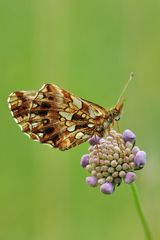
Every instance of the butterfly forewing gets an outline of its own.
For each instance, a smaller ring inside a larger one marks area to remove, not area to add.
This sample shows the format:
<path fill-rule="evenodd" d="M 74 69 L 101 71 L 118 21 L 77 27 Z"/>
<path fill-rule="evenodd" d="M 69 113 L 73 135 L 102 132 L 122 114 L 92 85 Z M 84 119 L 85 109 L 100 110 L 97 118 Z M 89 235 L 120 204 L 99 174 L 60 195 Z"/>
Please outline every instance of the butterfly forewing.
<path fill-rule="evenodd" d="M 15 119 L 25 133 L 29 135 L 33 139 L 60 149 L 61 150 L 65 150 L 73 147 L 82 143 L 92 136 L 96 131 L 97 126 L 102 126 L 106 115 L 106 110 L 98 105 L 77 97 L 53 84 L 46 84 L 37 92 L 24 92 L 24 91 L 12 93 L 9 98 L 9 103 L 11 111 Z"/>

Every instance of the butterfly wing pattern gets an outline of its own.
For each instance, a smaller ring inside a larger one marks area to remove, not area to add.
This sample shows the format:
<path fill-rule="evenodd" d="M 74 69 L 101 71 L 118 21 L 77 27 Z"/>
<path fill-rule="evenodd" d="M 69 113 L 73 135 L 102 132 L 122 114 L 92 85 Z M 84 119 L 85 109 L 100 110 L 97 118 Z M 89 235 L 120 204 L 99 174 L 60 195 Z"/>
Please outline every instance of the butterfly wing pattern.
<path fill-rule="evenodd" d="M 53 84 L 45 84 L 38 92 L 34 91 L 18 91 L 10 94 L 8 99 L 9 107 L 13 116 L 15 120 L 21 128 L 21 130 L 25 133 L 32 139 L 52 146 L 61 150 L 66 150 L 71 148 L 84 142 L 88 139 L 93 135 L 96 134 L 103 137 L 104 129 L 104 123 L 108 117 L 107 116 L 107 111 L 102 107 L 98 105 L 88 101 L 75 96 L 72 94 Z"/>

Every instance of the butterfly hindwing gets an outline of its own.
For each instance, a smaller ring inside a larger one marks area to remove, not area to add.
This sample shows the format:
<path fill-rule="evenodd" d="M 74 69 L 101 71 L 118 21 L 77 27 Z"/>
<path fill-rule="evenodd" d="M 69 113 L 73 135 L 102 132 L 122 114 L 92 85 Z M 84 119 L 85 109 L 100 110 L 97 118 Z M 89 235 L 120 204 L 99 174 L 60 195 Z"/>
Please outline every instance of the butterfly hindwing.
<path fill-rule="evenodd" d="M 32 139 L 36 139 L 36 136 L 32 135 L 32 134 L 30 131 L 29 114 L 32 102 L 36 94 L 36 91 L 16 91 L 18 92 L 11 93 L 9 96 L 8 101 L 9 107 L 11 111 L 13 117 L 16 122 L 20 127 L 23 132 L 27 134 L 31 134 Z"/>

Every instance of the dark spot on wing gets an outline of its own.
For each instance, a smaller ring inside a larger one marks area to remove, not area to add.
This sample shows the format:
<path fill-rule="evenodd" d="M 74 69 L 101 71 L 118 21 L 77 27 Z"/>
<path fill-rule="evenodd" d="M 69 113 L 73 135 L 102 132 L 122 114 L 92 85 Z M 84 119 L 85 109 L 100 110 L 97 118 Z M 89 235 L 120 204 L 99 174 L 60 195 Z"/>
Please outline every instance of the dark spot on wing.
<path fill-rule="evenodd" d="M 53 100 L 55 98 L 53 96 L 49 96 L 48 98 L 49 100 Z"/>
<path fill-rule="evenodd" d="M 37 115 L 43 116 L 47 115 L 48 111 L 44 110 L 37 110 L 33 112 Z"/>
<path fill-rule="evenodd" d="M 52 140 L 55 146 L 56 146 L 56 143 L 59 139 L 59 134 L 55 134 L 50 140 Z"/>
<path fill-rule="evenodd" d="M 46 102 L 42 102 L 41 105 L 42 108 L 51 108 L 51 107 L 50 103 Z"/>
<path fill-rule="evenodd" d="M 72 120 L 75 121 L 84 121 L 84 120 L 79 114 L 75 113 L 74 113 L 72 117 Z"/>
<path fill-rule="evenodd" d="M 88 128 L 88 123 L 85 123 L 84 121 L 84 123 L 76 125 L 76 130 L 83 128 Z"/>
<path fill-rule="evenodd" d="M 49 127 L 44 130 L 44 134 L 49 134 L 53 132 L 54 130 L 54 128 L 53 127 Z"/>

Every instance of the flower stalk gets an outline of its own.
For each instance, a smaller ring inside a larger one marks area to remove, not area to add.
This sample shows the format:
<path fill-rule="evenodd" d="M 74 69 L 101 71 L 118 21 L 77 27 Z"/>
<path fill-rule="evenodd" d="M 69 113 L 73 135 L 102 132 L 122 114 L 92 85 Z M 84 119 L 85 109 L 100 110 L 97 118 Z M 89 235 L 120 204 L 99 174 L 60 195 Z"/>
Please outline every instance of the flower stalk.
<path fill-rule="evenodd" d="M 136 135 L 132 131 L 128 129 L 121 134 L 112 129 L 102 138 L 98 136 L 92 136 L 88 141 L 90 145 L 88 150 L 88 154 L 83 155 L 79 164 L 89 172 L 90 176 L 86 177 L 86 182 L 89 186 L 94 187 L 99 186 L 100 191 L 104 194 L 111 195 L 119 185 L 123 182 L 130 185 L 132 190 L 134 200 L 137 211 L 143 227 L 146 238 L 146 240 L 152 240 L 151 233 L 144 214 L 141 206 L 136 187 L 134 183 L 137 177 L 136 171 L 143 169 L 146 163 L 147 159 L 146 152 L 142 151 L 138 146 L 135 146 L 136 139 Z"/>
<path fill-rule="evenodd" d="M 135 204 L 135 206 L 137 210 L 137 212 L 141 221 L 142 227 L 143 227 L 146 238 L 146 240 L 152 240 L 151 233 L 147 222 L 141 206 L 137 190 L 135 183 L 132 183 L 131 186 L 131 188 Z"/>

